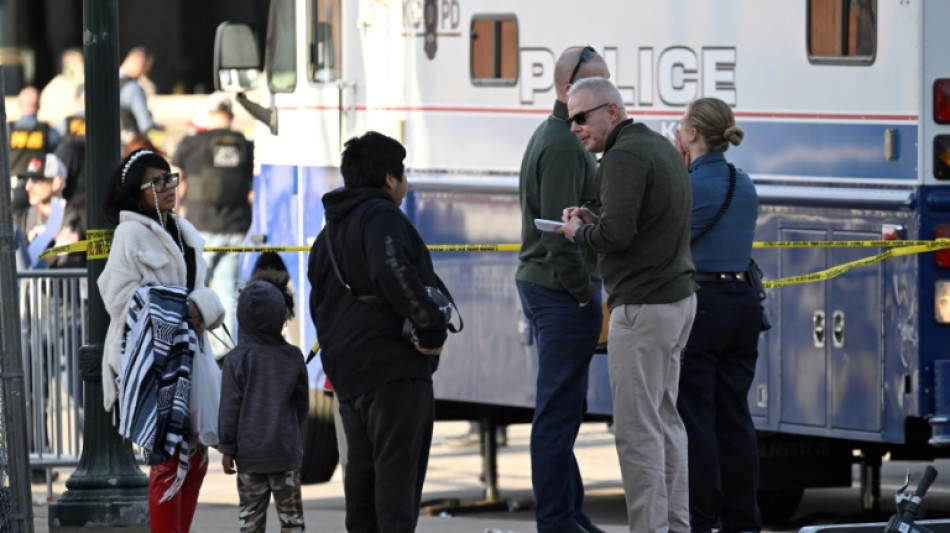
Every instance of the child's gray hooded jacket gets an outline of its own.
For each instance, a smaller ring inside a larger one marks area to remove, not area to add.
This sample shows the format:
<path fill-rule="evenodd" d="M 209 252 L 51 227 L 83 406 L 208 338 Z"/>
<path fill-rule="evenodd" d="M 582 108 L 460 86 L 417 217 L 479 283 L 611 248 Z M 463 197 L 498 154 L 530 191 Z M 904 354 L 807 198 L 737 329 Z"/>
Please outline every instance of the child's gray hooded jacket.
<path fill-rule="evenodd" d="M 297 470 L 301 467 L 303 430 L 309 404 L 307 371 L 301 350 L 284 340 L 281 333 L 286 317 L 286 305 L 281 291 L 268 281 L 253 281 L 241 291 L 237 309 L 239 328 L 238 345 L 224 357 L 219 418 L 219 452 L 233 455 L 239 472 L 265 474 Z"/>

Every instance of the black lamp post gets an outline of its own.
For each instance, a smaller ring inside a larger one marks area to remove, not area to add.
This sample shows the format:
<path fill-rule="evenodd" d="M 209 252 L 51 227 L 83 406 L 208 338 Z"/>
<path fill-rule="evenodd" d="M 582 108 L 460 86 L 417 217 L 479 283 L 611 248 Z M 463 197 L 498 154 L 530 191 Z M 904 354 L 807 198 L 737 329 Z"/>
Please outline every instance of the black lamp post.
<path fill-rule="evenodd" d="M 102 372 L 103 343 L 109 322 L 97 285 L 97 280 L 104 267 L 103 260 L 88 260 L 89 325 L 90 344 L 82 347 L 80 357 L 80 370 L 84 384 L 84 427 L 83 448 L 78 467 L 66 483 L 67 490 L 59 500 L 49 507 L 49 526 L 51 531 L 91 530 L 121 527 L 125 533 L 150 531 L 148 508 L 148 480 L 136 464 L 130 443 L 120 437 L 108 414 L 102 408 Z M 85 66 L 86 154 L 86 189 L 88 197 L 89 228 L 106 228 L 106 221 L 101 206 L 104 184 L 119 161 L 120 148 L 118 106 L 118 61 L 117 0 L 83 0 L 83 31 Z"/>

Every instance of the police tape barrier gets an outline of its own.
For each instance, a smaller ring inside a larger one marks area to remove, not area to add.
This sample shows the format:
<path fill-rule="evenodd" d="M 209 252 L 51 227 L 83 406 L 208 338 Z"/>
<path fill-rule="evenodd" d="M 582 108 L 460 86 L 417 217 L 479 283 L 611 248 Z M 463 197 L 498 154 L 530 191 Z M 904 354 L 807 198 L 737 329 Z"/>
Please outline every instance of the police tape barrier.
<path fill-rule="evenodd" d="M 849 262 L 824 270 L 800 276 L 795 276 L 768 281 L 763 281 L 763 286 L 768 289 L 781 287 L 794 284 L 822 281 L 836 277 L 854 268 L 870 265 L 889 258 L 909 255 L 936 250 L 950 248 L 950 239 L 938 239 L 934 241 L 912 241 L 922 243 L 914 246 L 893 247 L 877 255 L 864 258 Z M 780 244 L 796 244 L 794 243 L 776 243 Z M 896 241 L 881 241 L 885 242 L 898 242 Z"/>
<path fill-rule="evenodd" d="M 70 244 L 51 248 L 42 253 L 40 257 L 45 259 L 57 255 L 79 252 L 86 252 L 88 260 L 107 259 L 110 250 L 112 234 L 112 230 L 94 230 L 98 232 L 96 237 Z M 203 252 L 216 253 L 258 253 L 309 252 L 312 247 L 303 245 L 289 246 L 247 246 L 205 247 Z M 520 244 L 477 244 L 471 245 L 448 244 L 444 245 L 429 245 L 428 250 L 433 251 L 458 252 L 463 251 L 475 251 L 479 252 L 496 251 L 511 252 L 520 250 Z M 93 229 L 87 233 L 92 237 Z"/>
<path fill-rule="evenodd" d="M 426 245 L 430 251 L 442 251 L 449 252 L 472 251 L 482 252 L 493 251 L 503 251 L 508 252 L 520 250 L 520 244 L 474 244 L 470 245 L 456 244 L 447 244 L 443 245 Z M 250 253 L 259 252 L 263 253 L 270 252 L 310 252 L 311 246 L 257 246 L 239 247 L 231 246 L 229 247 L 205 247 L 204 251 L 214 253 Z"/>
<path fill-rule="evenodd" d="M 38 256 L 42 259 L 47 259 L 59 255 L 81 252 L 85 252 L 88 260 L 103 259 L 108 258 L 109 253 L 114 232 L 112 229 L 91 229 L 87 231 L 87 239 L 65 245 L 57 246 L 47 249 Z"/>
<path fill-rule="evenodd" d="M 753 243 L 753 248 L 815 248 L 880 247 L 889 249 L 882 253 L 843 264 L 821 271 L 799 276 L 763 281 L 764 288 L 775 288 L 789 285 L 827 280 L 838 276 L 854 268 L 870 265 L 891 257 L 896 257 L 950 248 L 950 239 L 943 238 L 934 240 L 821 241 L 762 241 Z M 52 248 L 44 252 L 40 257 L 45 258 L 67 253 L 86 252 L 88 260 L 107 259 L 110 249 L 113 230 L 88 230 L 88 240 Z M 296 245 L 298 246 L 250 246 L 206 247 L 204 252 L 221 253 L 261 253 L 306 252 L 310 251 L 310 246 Z M 479 252 L 494 251 L 512 252 L 521 250 L 520 244 L 442 244 L 427 246 L 430 251 L 446 252 L 475 251 Z"/>
<path fill-rule="evenodd" d="M 761 241 L 753 243 L 753 248 L 833 248 L 856 247 L 872 247 L 895 248 L 915 246 L 929 246 L 931 250 L 946 247 L 940 243 L 950 243 L 950 239 L 946 238 L 941 238 L 934 240 L 886 240 L 854 241 Z"/>
<path fill-rule="evenodd" d="M 110 229 L 106 230 L 102 229 L 92 229 L 87 232 L 89 247 L 87 251 L 87 259 L 107 259 L 111 248 L 111 243 L 113 238 L 114 230 Z"/>

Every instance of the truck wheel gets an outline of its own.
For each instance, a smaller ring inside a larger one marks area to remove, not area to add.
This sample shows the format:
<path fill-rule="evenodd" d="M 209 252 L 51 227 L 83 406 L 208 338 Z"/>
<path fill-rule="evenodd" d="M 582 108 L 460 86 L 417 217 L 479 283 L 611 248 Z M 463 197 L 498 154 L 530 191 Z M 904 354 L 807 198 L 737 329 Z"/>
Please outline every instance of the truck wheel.
<path fill-rule="evenodd" d="M 313 484 L 326 482 L 331 479 L 339 461 L 339 456 L 333 417 L 333 398 L 332 393 L 320 390 L 310 390 L 310 400 L 309 415 L 305 428 L 303 458 L 301 470 L 301 484 Z"/>
<path fill-rule="evenodd" d="M 785 523 L 794 515 L 798 508 L 803 496 L 804 488 L 792 488 L 790 489 L 763 491 L 758 492 L 758 503 L 763 522 L 764 524 L 768 525 Z"/>

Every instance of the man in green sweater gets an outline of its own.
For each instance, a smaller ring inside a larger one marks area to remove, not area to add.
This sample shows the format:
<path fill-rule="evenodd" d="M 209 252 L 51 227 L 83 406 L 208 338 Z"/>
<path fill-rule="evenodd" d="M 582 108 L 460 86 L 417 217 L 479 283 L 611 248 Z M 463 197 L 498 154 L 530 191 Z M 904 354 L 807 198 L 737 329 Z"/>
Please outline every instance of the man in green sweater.
<path fill-rule="evenodd" d="M 567 117 L 567 91 L 576 79 L 593 76 L 610 77 L 606 62 L 592 47 L 567 49 L 559 58 L 554 68 L 554 84 L 557 98 L 552 114 L 537 128 L 529 142 L 522 161 L 519 190 L 522 210 L 522 242 L 516 281 L 524 312 L 531 323 L 538 352 L 538 375 L 530 447 L 537 527 L 539 533 L 582 532 L 594 533 L 602 531 L 594 526 L 584 508 L 584 490 L 573 447 L 585 410 L 589 366 L 602 329 L 601 283 L 593 253 L 573 245 L 554 233 L 538 231 L 534 223 L 535 218 L 559 219 L 565 207 L 596 202 L 596 161 L 571 132 L 565 121 Z"/>
<path fill-rule="evenodd" d="M 598 264 L 606 286 L 611 314 L 608 342 L 608 365 L 614 404 L 614 425 L 631 531 L 690 532 L 688 500 L 687 437 L 676 407 L 681 353 L 688 338 L 696 308 L 694 269 L 690 253 L 691 184 L 681 157 L 667 138 L 628 118 L 619 90 L 606 79 L 592 78 L 577 81 L 569 91 L 568 109 L 571 128 L 590 153 L 603 152 L 597 178 L 601 208 L 599 216 L 582 206 L 563 210 L 566 224 L 557 231 L 581 248 L 598 254 Z"/>

